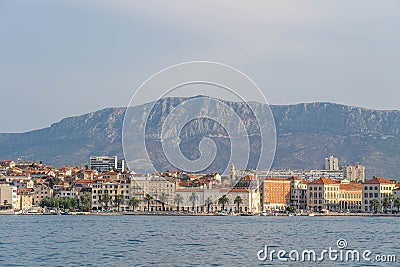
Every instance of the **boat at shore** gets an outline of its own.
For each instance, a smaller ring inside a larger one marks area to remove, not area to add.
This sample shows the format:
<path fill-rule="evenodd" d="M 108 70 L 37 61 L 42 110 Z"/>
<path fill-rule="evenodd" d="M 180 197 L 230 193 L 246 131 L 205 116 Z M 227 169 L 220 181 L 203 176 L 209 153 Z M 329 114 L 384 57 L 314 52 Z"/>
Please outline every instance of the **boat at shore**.
<path fill-rule="evenodd" d="M 10 209 L 12 210 L 4 210 L 0 211 L 0 215 L 18 215 L 22 214 L 22 211 L 20 210 L 14 209 Z"/>

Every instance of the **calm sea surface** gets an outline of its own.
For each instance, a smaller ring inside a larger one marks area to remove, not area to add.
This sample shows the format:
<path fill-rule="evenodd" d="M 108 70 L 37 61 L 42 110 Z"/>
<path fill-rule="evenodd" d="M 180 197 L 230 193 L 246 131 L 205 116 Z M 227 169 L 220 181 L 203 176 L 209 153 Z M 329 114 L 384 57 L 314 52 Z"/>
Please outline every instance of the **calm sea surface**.
<path fill-rule="evenodd" d="M 258 266 L 266 265 L 315 266 L 399 266 L 400 256 L 399 217 L 233 217 L 224 216 L 200 217 L 119 216 L 0 216 L 0 266 L 179 266 Z M 397 255 L 397 263 L 352 262 L 348 263 L 327 261 L 316 263 L 301 263 L 258 260 L 257 253 L 267 245 L 272 249 L 296 250 L 300 251 L 313 249 L 319 252 L 330 247 L 337 248 L 336 243 L 338 239 L 346 239 L 349 249 L 356 249 L 362 252 L 367 249 L 373 252 L 372 257 L 377 254 L 390 255 Z"/>

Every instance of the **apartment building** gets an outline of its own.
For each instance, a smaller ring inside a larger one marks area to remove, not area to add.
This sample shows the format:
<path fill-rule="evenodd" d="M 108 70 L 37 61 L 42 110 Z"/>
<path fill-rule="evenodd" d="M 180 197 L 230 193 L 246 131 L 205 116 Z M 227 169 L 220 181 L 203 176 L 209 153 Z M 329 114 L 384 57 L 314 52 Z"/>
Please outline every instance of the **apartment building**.
<path fill-rule="evenodd" d="M 122 201 L 120 204 L 120 210 L 125 210 L 129 209 L 129 201 L 131 197 L 131 181 L 127 180 L 112 180 L 99 179 L 94 181 L 92 185 L 91 204 L 91 208 L 95 210 L 103 210 L 106 208 L 110 208 L 114 203 L 116 196 L 122 196 Z M 110 196 L 110 200 L 106 203 L 104 200 L 104 195 L 107 194 Z"/>
<path fill-rule="evenodd" d="M 296 177 L 292 177 L 288 179 L 291 183 L 290 190 L 290 206 L 294 207 L 298 210 L 305 210 L 307 207 L 307 181 L 304 181 Z"/>
<path fill-rule="evenodd" d="M 8 184 L 0 184 L 0 205 L 12 205 L 12 208 L 16 208 L 15 209 L 19 208 L 19 198 L 17 194 L 17 186 L 12 185 Z"/>
<path fill-rule="evenodd" d="M 109 171 L 114 169 L 117 170 L 118 160 L 116 156 L 91 156 L 90 159 L 90 168 L 91 170 L 95 170 L 99 172 L 102 172 Z"/>
<path fill-rule="evenodd" d="M 284 210 L 290 203 L 291 183 L 291 179 L 281 178 L 264 178 L 261 182 L 261 197 L 263 208 L 263 210 Z"/>
<path fill-rule="evenodd" d="M 375 199 L 381 203 L 385 198 L 389 198 L 393 193 L 393 191 L 396 187 L 396 183 L 392 182 L 387 179 L 378 177 L 373 177 L 373 178 L 362 183 L 362 194 L 363 198 L 362 203 L 362 212 L 373 212 L 370 206 L 371 202 Z M 379 207 L 377 212 L 382 212 L 383 208 Z"/>
<path fill-rule="evenodd" d="M 34 185 L 33 190 L 33 204 L 37 206 L 39 206 L 42 199 L 47 198 L 52 198 L 53 196 L 53 189 L 49 186 L 43 183 L 38 183 Z"/>
<path fill-rule="evenodd" d="M 356 164 L 348 164 L 345 168 L 345 178 L 350 181 L 353 182 L 364 182 L 365 178 L 365 168 L 362 164 L 358 163 L 354 163 Z"/>
<path fill-rule="evenodd" d="M 328 156 L 330 157 L 325 158 L 325 170 L 334 171 L 338 171 L 339 169 L 339 159 L 335 157 L 332 155 Z"/>
<path fill-rule="evenodd" d="M 347 184 L 340 184 L 339 187 L 339 206 L 341 210 L 348 210 L 353 212 L 357 212 L 362 210 L 362 185 L 358 183 L 349 183 Z"/>
<path fill-rule="evenodd" d="M 316 211 L 335 211 L 339 209 L 339 188 L 340 186 L 338 182 L 325 178 L 321 178 L 314 181 L 309 182 L 307 186 L 307 206 L 309 210 Z"/>

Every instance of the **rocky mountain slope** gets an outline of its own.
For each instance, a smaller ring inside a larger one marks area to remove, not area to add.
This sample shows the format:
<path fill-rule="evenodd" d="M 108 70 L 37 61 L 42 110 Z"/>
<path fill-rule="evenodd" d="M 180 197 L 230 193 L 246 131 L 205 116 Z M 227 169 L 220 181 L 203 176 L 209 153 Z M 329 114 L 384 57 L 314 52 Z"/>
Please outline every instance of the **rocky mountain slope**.
<path fill-rule="evenodd" d="M 339 157 L 341 165 L 357 161 L 363 163 L 366 167 L 368 176 L 377 175 L 397 179 L 400 165 L 400 111 L 380 111 L 329 103 L 309 103 L 305 104 L 271 106 L 276 125 L 277 135 L 277 146 L 273 168 L 322 168 L 323 160 L 327 155 L 332 154 Z M 122 130 L 125 108 L 108 108 L 99 111 L 75 117 L 66 118 L 46 128 L 25 133 L 0 134 L 0 159 L 16 159 L 20 157 L 27 159 L 37 159 L 56 166 L 87 163 L 90 155 L 112 155 L 123 156 L 122 145 Z M 138 130 L 143 130 L 145 120 L 152 103 L 133 107 L 134 121 Z M 159 103 L 161 108 L 154 113 L 153 123 L 157 124 L 166 112 L 165 107 L 178 105 L 186 98 L 168 98 Z M 185 132 L 195 134 L 201 132 L 211 132 L 216 129 L 215 125 L 207 123 L 193 123 Z M 256 112 L 265 112 L 266 107 L 262 104 L 252 103 Z M 231 102 L 230 105 L 239 113 L 243 108 L 242 103 Z M 222 114 L 219 121 L 228 120 Z M 208 105 L 204 102 L 205 108 L 216 109 Z M 187 151 L 189 158 L 191 152 Z"/>

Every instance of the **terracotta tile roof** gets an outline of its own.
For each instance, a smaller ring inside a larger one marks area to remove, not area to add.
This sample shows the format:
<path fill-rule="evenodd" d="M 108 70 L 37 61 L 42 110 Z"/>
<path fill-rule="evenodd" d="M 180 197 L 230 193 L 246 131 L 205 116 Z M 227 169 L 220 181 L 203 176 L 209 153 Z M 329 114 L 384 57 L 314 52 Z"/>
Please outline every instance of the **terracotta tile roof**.
<path fill-rule="evenodd" d="M 289 179 L 291 178 L 276 178 L 270 177 L 272 178 L 265 178 L 262 180 L 267 181 L 283 181 L 281 182 L 286 181 L 290 181 Z"/>
<path fill-rule="evenodd" d="M 362 184 L 351 183 L 349 184 L 340 184 L 339 186 L 340 190 L 349 191 L 362 191 Z"/>
<path fill-rule="evenodd" d="M 247 175 L 243 177 L 239 180 L 253 180 L 254 178 L 254 176 L 252 175 Z"/>
<path fill-rule="evenodd" d="M 301 179 L 297 177 L 293 176 L 289 178 L 288 179 L 288 180 L 293 181 L 293 180 L 300 181 L 301 181 Z"/>
<path fill-rule="evenodd" d="M 327 178 L 320 178 L 316 180 L 310 182 L 309 184 L 338 184 L 338 182 Z"/>
<path fill-rule="evenodd" d="M 387 179 L 379 177 L 373 177 L 373 178 L 364 182 L 364 184 L 393 184 L 392 182 Z"/>
<path fill-rule="evenodd" d="M 21 188 L 20 191 L 26 193 L 32 192 L 33 190 L 33 188 Z"/>

